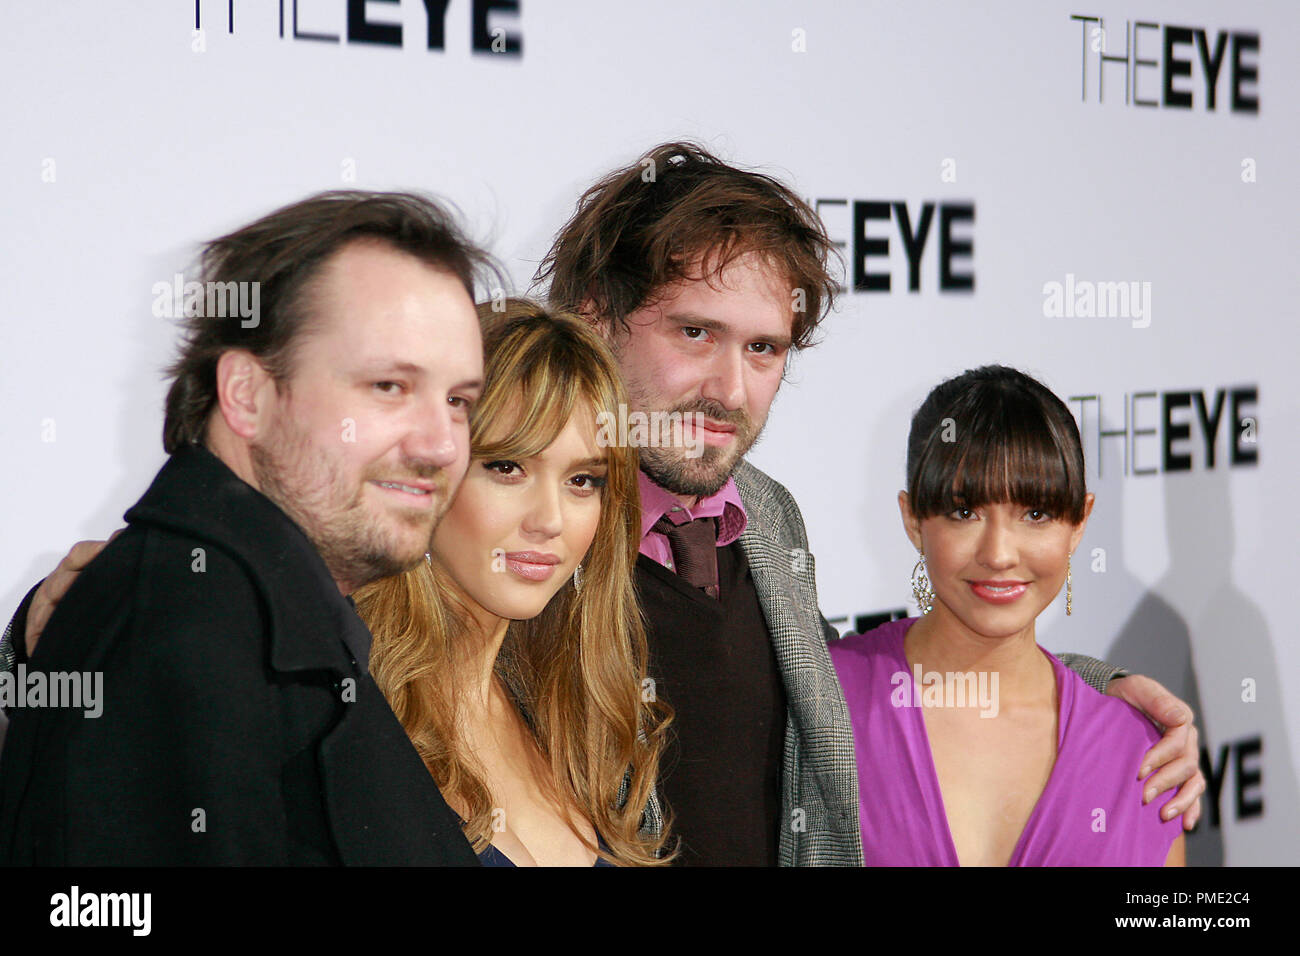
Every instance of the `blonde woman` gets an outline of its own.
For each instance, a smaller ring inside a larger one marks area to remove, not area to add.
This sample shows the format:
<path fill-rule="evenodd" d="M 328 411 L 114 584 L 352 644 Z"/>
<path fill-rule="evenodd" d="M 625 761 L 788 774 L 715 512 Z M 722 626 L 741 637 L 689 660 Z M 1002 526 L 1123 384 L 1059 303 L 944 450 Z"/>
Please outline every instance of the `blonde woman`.
<path fill-rule="evenodd" d="M 636 448 L 598 444 L 598 415 L 628 402 L 613 359 L 598 336 L 579 320 L 517 300 L 500 317 L 485 309 L 485 384 L 470 431 L 473 458 L 460 490 L 434 534 L 428 562 L 412 571 L 373 583 L 356 594 L 357 607 L 373 633 L 372 672 L 484 863 L 491 865 L 655 864 L 664 862 L 665 831 L 652 792 L 668 711 L 643 689 L 647 648 L 631 578 L 640 530 Z"/>

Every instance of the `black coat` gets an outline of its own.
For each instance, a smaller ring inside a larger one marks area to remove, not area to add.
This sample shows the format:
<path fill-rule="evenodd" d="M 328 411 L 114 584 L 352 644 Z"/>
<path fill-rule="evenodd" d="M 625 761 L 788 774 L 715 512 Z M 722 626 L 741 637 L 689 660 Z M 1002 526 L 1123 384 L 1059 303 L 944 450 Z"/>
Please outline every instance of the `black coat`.
<path fill-rule="evenodd" d="M 281 510 L 200 445 L 173 454 L 140 501 L 125 515 L 129 526 L 83 571 L 51 617 L 28 667 L 49 672 L 103 672 L 102 715 L 91 719 L 80 709 L 13 708 L 0 764 L 0 863 L 24 865 L 334 864 L 357 865 L 473 865 L 478 862 L 427 770 L 367 670 L 370 636 L 349 601 L 340 595 L 315 547 Z"/>

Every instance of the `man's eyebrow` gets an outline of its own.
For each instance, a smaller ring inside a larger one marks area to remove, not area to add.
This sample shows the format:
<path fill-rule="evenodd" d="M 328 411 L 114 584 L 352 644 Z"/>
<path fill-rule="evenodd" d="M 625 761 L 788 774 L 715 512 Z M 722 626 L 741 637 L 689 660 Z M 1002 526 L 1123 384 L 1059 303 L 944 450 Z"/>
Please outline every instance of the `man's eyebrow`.
<path fill-rule="evenodd" d="M 366 377 L 386 375 L 395 373 L 417 378 L 423 378 L 426 374 L 426 369 L 416 364 L 404 361 L 390 361 L 381 360 L 369 363 L 364 363 L 360 366 L 359 374 Z M 456 383 L 450 390 L 458 390 L 481 391 L 483 387 L 483 381 L 480 377 Z"/>
<path fill-rule="evenodd" d="M 713 331 L 722 331 L 726 332 L 731 330 L 731 326 L 721 321 L 693 312 L 678 312 L 665 315 L 670 322 Z"/>
<path fill-rule="evenodd" d="M 413 363 L 402 361 L 388 361 L 383 359 L 369 362 L 362 362 L 359 367 L 360 373 L 364 375 L 377 375 L 393 373 L 399 373 L 415 377 L 423 376 L 426 372 L 423 368 Z"/>
<path fill-rule="evenodd" d="M 667 313 L 665 317 L 671 323 L 717 332 L 729 333 L 733 332 L 733 327 L 725 322 L 692 312 Z M 793 339 L 789 334 L 783 335 L 757 335 L 754 340 L 767 342 L 781 350 L 789 350 L 793 344 Z"/>

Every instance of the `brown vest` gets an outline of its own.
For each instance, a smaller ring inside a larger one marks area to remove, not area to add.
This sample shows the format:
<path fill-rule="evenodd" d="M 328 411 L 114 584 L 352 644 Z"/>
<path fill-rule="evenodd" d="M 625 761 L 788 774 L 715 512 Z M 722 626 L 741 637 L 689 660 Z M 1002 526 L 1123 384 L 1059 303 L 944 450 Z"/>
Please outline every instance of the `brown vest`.
<path fill-rule="evenodd" d="M 782 752 L 787 710 L 784 686 L 750 572 L 738 542 L 718 550 L 720 599 L 710 598 L 652 559 L 639 555 L 635 573 L 636 588 L 647 618 L 651 676 L 657 695 L 675 709 L 669 744 L 660 768 L 659 793 L 672 814 L 672 836 L 681 838 L 683 849 L 678 864 L 776 866 L 778 849 Z"/>

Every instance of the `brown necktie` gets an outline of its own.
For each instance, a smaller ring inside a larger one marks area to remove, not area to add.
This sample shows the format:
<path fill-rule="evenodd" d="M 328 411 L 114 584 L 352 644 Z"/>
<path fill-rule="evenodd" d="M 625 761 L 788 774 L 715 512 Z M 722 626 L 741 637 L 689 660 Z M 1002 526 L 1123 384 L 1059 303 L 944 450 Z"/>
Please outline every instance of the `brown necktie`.
<path fill-rule="evenodd" d="M 716 519 L 712 517 L 700 518 L 680 524 L 673 524 L 666 514 L 656 522 L 652 530 L 665 535 L 668 539 L 676 571 L 682 579 L 693 586 L 703 589 L 708 596 L 717 599 L 720 593 L 717 560 L 717 542 Z"/>

